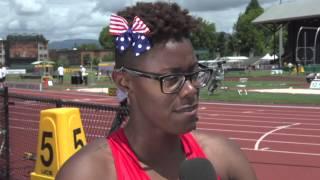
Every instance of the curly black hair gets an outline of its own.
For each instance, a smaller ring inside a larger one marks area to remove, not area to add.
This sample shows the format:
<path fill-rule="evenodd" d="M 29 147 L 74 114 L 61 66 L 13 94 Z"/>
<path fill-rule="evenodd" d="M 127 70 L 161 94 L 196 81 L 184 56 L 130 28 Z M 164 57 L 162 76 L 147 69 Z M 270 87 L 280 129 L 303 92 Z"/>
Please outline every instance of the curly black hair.
<path fill-rule="evenodd" d="M 168 41 L 169 39 L 180 40 L 184 37 L 188 38 L 191 32 L 194 31 L 197 26 L 197 21 L 193 17 L 188 14 L 188 10 L 184 9 L 181 9 L 179 5 L 175 3 L 168 3 L 162 2 L 148 3 L 138 2 L 134 7 L 128 7 L 124 10 L 117 13 L 119 15 L 123 17 L 127 20 L 130 25 L 136 15 L 143 20 L 146 25 L 150 28 L 150 32 L 149 36 L 151 39 L 153 44 L 155 44 Z"/>
<path fill-rule="evenodd" d="M 135 16 L 137 16 L 150 28 L 150 33 L 147 35 L 150 41 L 152 46 L 156 44 L 163 43 L 172 40 L 180 41 L 184 38 L 189 38 L 191 33 L 195 31 L 198 26 L 198 22 L 195 18 L 190 15 L 188 10 L 182 9 L 179 5 L 175 3 L 157 2 L 152 3 L 148 2 L 138 2 L 135 6 L 127 7 L 123 10 L 117 12 L 117 15 L 124 17 L 128 22 L 130 28 Z M 132 53 L 128 52 L 121 54 L 117 51 L 115 52 L 116 64 L 116 68 L 118 68 L 125 64 L 131 64 L 132 60 L 130 62 L 126 62 L 123 60 L 130 58 L 130 59 L 134 58 Z"/>

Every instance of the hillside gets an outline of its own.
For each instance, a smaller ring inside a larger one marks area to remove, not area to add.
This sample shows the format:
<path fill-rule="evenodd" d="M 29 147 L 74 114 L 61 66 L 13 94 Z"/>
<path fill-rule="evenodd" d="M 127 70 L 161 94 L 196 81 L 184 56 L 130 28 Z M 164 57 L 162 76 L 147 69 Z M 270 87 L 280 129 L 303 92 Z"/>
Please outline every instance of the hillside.
<path fill-rule="evenodd" d="M 57 41 L 49 42 L 49 49 L 71 49 L 75 47 L 81 46 L 83 44 L 95 44 L 99 47 L 101 47 L 98 40 L 90 39 L 67 39 L 69 40 Z"/>

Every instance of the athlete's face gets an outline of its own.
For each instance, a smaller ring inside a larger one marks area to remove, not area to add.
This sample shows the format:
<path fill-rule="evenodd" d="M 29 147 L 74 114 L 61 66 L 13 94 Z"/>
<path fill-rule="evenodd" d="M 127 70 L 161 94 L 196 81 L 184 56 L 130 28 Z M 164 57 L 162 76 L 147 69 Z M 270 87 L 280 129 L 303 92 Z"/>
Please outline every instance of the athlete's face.
<path fill-rule="evenodd" d="M 132 108 L 138 111 L 139 116 L 147 120 L 145 123 L 150 123 L 150 126 L 159 128 L 170 133 L 179 134 L 192 130 L 196 127 L 199 89 L 188 79 L 178 89 L 174 84 L 175 75 L 162 82 L 162 86 L 159 80 L 135 76 L 131 76 L 132 82 L 132 88 L 129 94 L 130 99 L 132 100 L 131 104 Z M 170 41 L 164 44 L 153 47 L 151 52 L 142 60 L 140 65 L 135 70 L 163 75 L 182 73 L 191 73 L 199 70 L 198 64 L 190 41 L 186 39 L 180 42 Z"/>

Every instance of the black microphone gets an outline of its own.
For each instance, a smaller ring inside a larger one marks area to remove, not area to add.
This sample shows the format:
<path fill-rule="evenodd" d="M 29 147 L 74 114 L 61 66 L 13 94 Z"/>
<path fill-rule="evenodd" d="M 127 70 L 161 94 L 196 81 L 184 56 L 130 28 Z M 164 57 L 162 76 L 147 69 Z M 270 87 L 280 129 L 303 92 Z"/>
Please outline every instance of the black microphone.
<path fill-rule="evenodd" d="M 210 161 L 206 159 L 202 158 L 196 158 L 192 159 L 183 161 L 180 167 L 179 178 L 181 180 L 217 180 L 216 173 L 214 168 Z"/>

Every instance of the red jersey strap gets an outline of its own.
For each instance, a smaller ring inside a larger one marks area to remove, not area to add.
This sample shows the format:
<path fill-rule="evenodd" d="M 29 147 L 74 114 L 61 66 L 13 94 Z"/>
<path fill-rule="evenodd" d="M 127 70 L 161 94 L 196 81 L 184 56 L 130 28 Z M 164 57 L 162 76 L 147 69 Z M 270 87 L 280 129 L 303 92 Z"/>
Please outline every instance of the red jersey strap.
<path fill-rule="evenodd" d="M 118 180 L 133 180 L 137 179 L 142 180 L 150 180 L 150 178 L 145 171 L 140 165 L 138 159 L 130 147 L 128 140 L 125 135 L 123 127 L 110 135 L 107 139 L 108 144 L 112 151 L 116 171 Z M 184 151 L 186 155 L 187 159 L 200 158 L 206 158 L 206 156 L 194 138 L 191 133 L 187 133 L 180 136 Z M 220 177 L 217 178 L 220 180 Z"/>
<path fill-rule="evenodd" d="M 123 128 L 122 128 L 117 131 L 111 134 L 107 139 L 107 140 L 112 151 L 116 171 L 118 180 L 132 180 L 136 179 L 147 180 L 151 180 L 140 165 L 138 160 L 131 148 L 130 149 L 129 143 L 125 135 Z"/>
<path fill-rule="evenodd" d="M 191 133 L 187 133 L 180 136 L 182 144 L 183 144 L 184 151 L 187 159 L 200 158 L 207 158 L 206 156 L 196 141 Z"/>
<path fill-rule="evenodd" d="M 200 158 L 207 158 L 205 154 L 202 150 L 202 149 L 196 141 L 192 134 L 191 133 L 187 133 L 182 135 L 181 134 L 181 139 L 183 146 L 187 159 Z M 217 180 L 221 180 L 220 176 L 217 176 Z"/>

